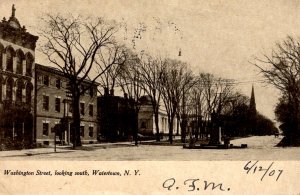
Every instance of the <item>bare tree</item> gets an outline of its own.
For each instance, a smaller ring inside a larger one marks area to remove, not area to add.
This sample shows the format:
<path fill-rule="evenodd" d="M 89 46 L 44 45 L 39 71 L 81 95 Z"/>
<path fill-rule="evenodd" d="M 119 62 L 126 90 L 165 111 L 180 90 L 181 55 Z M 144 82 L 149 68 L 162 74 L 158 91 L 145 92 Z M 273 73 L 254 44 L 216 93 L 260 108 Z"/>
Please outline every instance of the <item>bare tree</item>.
<path fill-rule="evenodd" d="M 184 109 L 183 109 L 182 105 L 180 110 L 182 121 L 181 132 L 182 130 L 182 141 L 185 142 L 186 136 L 186 131 L 185 133 L 186 127 L 183 126 L 186 125 L 188 119 L 193 121 L 196 122 L 196 129 L 194 129 L 195 138 L 198 139 L 198 137 L 201 132 L 200 133 L 200 129 L 202 126 L 202 116 L 204 115 L 206 100 L 205 102 L 204 90 L 203 86 L 202 86 L 199 78 L 194 79 L 196 82 L 194 86 L 190 89 L 183 100 L 186 99 L 186 105 Z"/>
<path fill-rule="evenodd" d="M 289 114 L 292 117 L 289 117 L 288 121 L 282 121 L 285 127 L 283 129 L 286 135 L 291 142 L 295 137 L 295 135 L 300 135 L 300 124 L 299 126 L 300 118 L 300 107 L 299 109 L 300 103 L 300 42 L 294 38 L 289 35 L 283 42 L 277 43 L 275 48 L 270 55 L 265 55 L 261 58 L 255 58 L 256 61 L 251 63 L 258 68 L 262 74 L 266 78 L 266 82 L 271 84 L 281 91 L 282 97 L 281 102 L 286 101 Z M 280 112 L 280 109 L 276 109 L 276 113 Z"/>
<path fill-rule="evenodd" d="M 73 148 L 75 149 L 77 145 L 81 146 L 80 133 L 80 112 L 79 108 L 80 96 L 85 93 L 85 91 L 89 90 L 100 76 L 110 68 L 110 66 L 108 66 L 100 72 L 95 75 L 91 74 L 97 65 L 96 63 L 97 56 L 102 48 L 109 47 L 115 44 L 114 35 L 118 30 L 115 24 L 108 22 L 101 18 L 92 19 L 90 18 L 84 18 L 80 16 L 76 17 L 72 16 L 66 17 L 59 15 L 55 15 L 47 14 L 43 19 L 44 24 L 42 29 L 40 29 L 40 35 L 44 41 L 41 51 L 45 54 L 50 62 L 58 67 L 63 72 L 65 77 L 68 79 L 69 89 L 72 95 L 73 127 L 74 125 L 73 136 Z M 88 78 L 90 80 L 90 86 L 83 88 L 82 85 Z"/>
<path fill-rule="evenodd" d="M 130 108 L 133 115 L 131 118 L 131 122 L 133 126 L 133 136 L 135 141 L 135 145 L 138 145 L 138 114 L 141 106 L 140 101 L 141 96 L 144 95 L 144 92 L 141 86 L 140 87 L 141 74 L 138 67 L 141 62 L 140 58 L 135 54 L 131 52 L 127 52 L 127 60 L 125 64 L 122 68 L 120 72 L 120 74 L 117 78 L 118 85 L 120 86 L 122 90 L 126 95 L 128 99 L 129 107 Z"/>
<path fill-rule="evenodd" d="M 121 66 L 125 64 L 127 56 L 126 53 L 126 48 L 117 44 L 114 44 L 110 47 L 106 47 L 97 53 L 98 57 L 95 61 L 97 70 L 96 72 L 101 75 L 98 80 L 100 86 L 104 89 L 104 93 L 108 93 L 110 91 L 111 95 L 113 95 L 114 89 L 116 85 L 117 79 L 117 78 L 120 74 L 121 69 L 122 70 Z"/>
<path fill-rule="evenodd" d="M 201 111 L 204 125 L 203 128 L 211 131 L 212 134 L 213 126 L 219 126 L 221 121 L 220 119 L 223 108 L 225 108 L 228 103 L 228 99 L 231 95 L 233 88 L 231 84 L 232 80 L 225 79 L 221 78 L 218 78 L 211 74 L 207 73 L 200 73 L 199 78 L 199 82 L 203 89 L 203 97 L 205 102 L 201 107 Z M 207 130 L 205 133 L 209 133 Z"/>
<path fill-rule="evenodd" d="M 168 59 L 165 67 L 161 76 L 161 81 L 163 84 L 161 88 L 162 92 L 162 97 L 167 113 L 168 117 L 169 131 L 169 140 L 172 145 L 173 142 L 173 128 L 174 120 L 179 108 L 180 102 L 186 92 L 193 86 L 194 82 L 193 83 L 194 78 L 192 72 L 188 69 L 187 64 L 180 61 Z"/>
<path fill-rule="evenodd" d="M 220 114 L 222 110 L 223 105 L 226 103 L 226 99 L 228 98 L 232 91 L 232 87 L 231 83 L 232 81 L 227 79 L 217 78 L 213 75 L 208 73 L 205 74 L 203 73 L 201 74 L 200 75 L 200 80 L 202 87 L 203 85 L 205 100 L 206 98 L 207 111 L 207 115 L 209 115 L 214 112 L 218 114 Z"/>
<path fill-rule="evenodd" d="M 229 95 L 228 96 L 225 103 L 224 104 L 222 113 L 224 113 L 226 115 L 234 115 L 235 111 L 236 113 L 236 108 L 237 108 L 244 105 L 248 105 L 249 103 L 249 97 L 248 97 L 243 94 L 239 92 L 235 91 L 236 92 L 233 92 Z"/>
<path fill-rule="evenodd" d="M 144 55 L 145 59 L 141 61 L 138 68 L 140 73 L 140 80 L 139 84 L 141 87 L 143 89 L 150 99 L 154 115 L 155 124 L 156 130 L 156 140 L 160 142 L 159 127 L 159 110 L 161 99 L 161 89 L 162 85 L 161 81 L 162 69 L 163 71 L 165 64 L 166 66 L 166 59 L 158 58 L 152 58 L 152 57 L 148 55 Z"/>

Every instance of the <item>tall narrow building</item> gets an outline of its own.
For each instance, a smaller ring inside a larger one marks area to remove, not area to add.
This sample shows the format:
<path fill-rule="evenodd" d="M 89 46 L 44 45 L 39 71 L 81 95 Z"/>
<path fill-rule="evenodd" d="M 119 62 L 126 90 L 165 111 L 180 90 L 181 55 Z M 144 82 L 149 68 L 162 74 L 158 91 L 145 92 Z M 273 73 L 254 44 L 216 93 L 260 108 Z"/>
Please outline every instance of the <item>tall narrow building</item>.
<path fill-rule="evenodd" d="M 253 85 L 252 84 L 251 99 L 250 97 L 249 112 L 249 132 L 247 132 L 253 135 L 260 133 L 258 131 L 257 133 L 256 126 L 256 114 L 257 114 L 255 98 L 254 89 Z"/>
<path fill-rule="evenodd" d="M 250 103 L 249 107 L 250 113 L 255 115 L 256 113 L 256 107 L 255 96 L 254 91 L 254 87 L 252 84 L 252 89 L 251 94 Z"/>
<path fill-rule="evenodd" d="M 23 142 L 27 145 L 33 144 L 35 138 L 33 121 L 34 119 L 34 80 L 35 58 L 35 48 L 38 37 L 31 34 L 26 30 L 25 26 L 21 26 L 20 23 L 16 17 L 16 9 L 13 4 L 11 15 L 7 21 L 5 17 L 0 23 L 0 138 L 2 142 L 10 140 L 14 143 L 19 143 Z"/>

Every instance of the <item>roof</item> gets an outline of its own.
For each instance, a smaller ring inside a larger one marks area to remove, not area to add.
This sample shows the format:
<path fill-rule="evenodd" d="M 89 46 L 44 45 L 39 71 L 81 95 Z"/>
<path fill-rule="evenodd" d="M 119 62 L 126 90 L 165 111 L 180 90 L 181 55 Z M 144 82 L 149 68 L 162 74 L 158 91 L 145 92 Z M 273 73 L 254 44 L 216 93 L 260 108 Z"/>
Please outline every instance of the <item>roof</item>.
<path fill-rule="evenodd" d="M 1 39 L 3 39 L 7 41 L 12 42 L 21 46 L 34 50 L 36 46 L 36 41 L 38 40 L 38 36 L 35 36 L 27 32 L 25 26 L 21 27 L 19 20 L 15 17 L 15 12 L 16 10 L 14 4 L 12 7 L 12 13 L 9 19 L 7 21 L 5 17 L 4 17 L 2 21 L 0 21 L 0 35 Z"/>
<path fill-rule="evenodd" d="M 41 70 L 52 73 L 53 74 L 55 74 L 66 78 L 65 74 L 59 69 L 54 67 L 42 65 L 37 63 L 35 64 L 36 70 Z M 87 83 L 92 83 L 92 81 L 87 79 L 85 79 L 84 82 Z M 94 82 L 94 85 L 98 85 L 96 86 L 101 85 L 97 82 Z M 79 76 L 78 78 L 80 78 Z"/>

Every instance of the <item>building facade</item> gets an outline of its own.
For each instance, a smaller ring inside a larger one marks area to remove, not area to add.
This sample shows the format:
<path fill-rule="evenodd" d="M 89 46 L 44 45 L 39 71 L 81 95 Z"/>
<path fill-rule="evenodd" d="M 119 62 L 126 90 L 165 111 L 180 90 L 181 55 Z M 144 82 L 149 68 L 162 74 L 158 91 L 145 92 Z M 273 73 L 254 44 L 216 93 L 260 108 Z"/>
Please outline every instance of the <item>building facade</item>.
<path fill-rule="evenodd" d="M 134 123 L 135 123 L 134 118 L 134 111 L 130 100 L 126 97 L 115 96 L 107 93 L 104 95 L 98 97 L 98 108 L 99 130 L 100 136 L 107 140 L 111 141 L 124 140 L 128 140 L 133 135 Z"/>
<path fill-rule="evenodd" d="M 15 141 L 26 142 L 26 144 L 32 144 L 34 141 L 34 102 L 34 86 L 35 52 L 36 42 L 39 38 L 27 32 L 24 25 L 22 28 L 18 20 L 15 16 L 16 9 L 13 4 L 12 13 L 9 19 L 4 18 L 0 23 L 0 136 L 1 140 L 5 140 L 9 139 Z"/>
<path fill-rule="evenodd" d="M 56 134 L 58 140 L 65 144 L 70 144 L 72 140 L 72 113 L 71 98 L 68 92 L 68 81 L 60 70 L 52 67 L 36 64 L 36 104 L 36 139 L 37 143 L 45 144 L 46 145 L 54 142 L 55 132 L 55 126 L 63 123 L 64 125 L 60 126 L 60 132 Z M 81 125 L 80 132 L 82 143 L 92 143 L 97 141 L 97 84 L 94 84 L 81 98 L 80 103 Z M 84 87 L 90 86 L 91 82 L 85 80 L 83 88 Z"/>
<path fill-rule="evenodd" d="M 143 135 L 155 135 L 156 131 L 155 118 L 152 105 L 149 97 L 147 96 L 143 96 L 142 99 L 144 99 L 142 102 L 139 112 L 138 119 L 139 133 Z M 168 120 L 167 113 L 163 106 L 160 106 L 159 113 L 159 118 L 158 122 L 159 128 L 159 132 L 161 135 L 165 135 L 169 134 L 169 125 Z M 179 123 L 177 123 L 177 118 L 175 118 L 173 124 L 173 135 L 179 135 L 181 134 L 180 127 Z"/>
<path fill-rule="evenodd" d="M 145 96 L 141 97 L 140 102 L 139 112 L 136 118 L 133 106 L 134 102 L 128 98 L 126 94 L 122 97 L 112 95 L 107 92 L 106 95 L 100 96 L 98 98 L 98 105 L 99 127 L 99 132 L 101 136 L 105 139 L 110 141 L 123 140 L 129 139 L 133 136 L 134 132 L 134 128 L 137 122 L 138 134 L 143 136 L 147 136 L 151 137 L 156 135 L 156 130 L 155 119 L 153 109 L 149 97 Z M 169 135 L 169 128 L 168 119 L 166 111 L 163 106 L 159 110 L 159 120 L 158 122 L 160 135 Z M 180 126 L 175 117 L 173 125 L 173 135 L 180 135 L 181 133 Z"/>

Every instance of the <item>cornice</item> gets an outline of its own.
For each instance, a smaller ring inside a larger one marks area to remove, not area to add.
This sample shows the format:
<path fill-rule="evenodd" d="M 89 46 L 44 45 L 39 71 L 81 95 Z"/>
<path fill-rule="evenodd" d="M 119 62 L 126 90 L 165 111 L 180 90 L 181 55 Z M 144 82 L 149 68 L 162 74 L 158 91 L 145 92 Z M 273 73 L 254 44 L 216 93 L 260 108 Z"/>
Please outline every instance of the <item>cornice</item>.
<path fill-rule="evenodd" d="M 58 75 L 63 77 L 66 78 L 66 77 L 62 71 L 56 68 L 48 66 L 43 65 L 36 63 L 35 64 L 35 70 L 38 72 L 42 71 L 47 72 L 49 73 Z M 82 82 L 86 84 L 90 84 L 93 82 L 91 81 L 86 79 Z M 94 86 L 96 86 L 101 85 L 97 82 L 94 82 Z"/>
<path fill-rule="evenodd" d="M 3 22 L 0 22 L 0 39 L 2 39 L 6 41 L 11 42 L 17 45 L 33 50 L 35 50 L 36 46 L 36 43 L 38 39 L 38 36 L 33 35 L 27 32 L 26 31 L 25 27 L 23 25 L 23 28 L 15 28 L 9 25 L 9 23 L 5 21 L 1 21 Z"/>
<path fill-rule="evenodd" d="M 22 78 L 24 80 L 26 80 L 31 81 L 31 80 L 33 77 L 26 76 L 18 74 L 17 74 L 7 71 L 0 70 L 0 76 L 1 76 L 3 75 L 8 77 L 19 78 L 17 79 Z"/>

